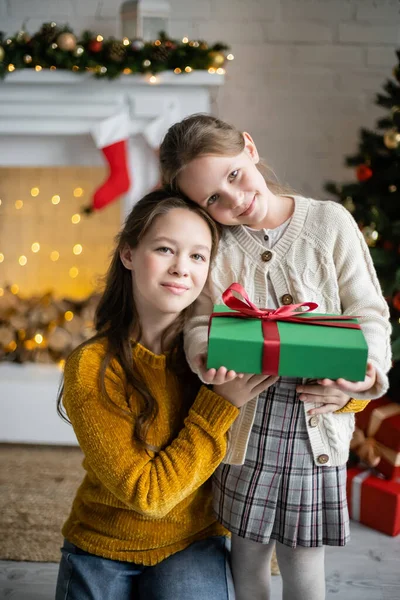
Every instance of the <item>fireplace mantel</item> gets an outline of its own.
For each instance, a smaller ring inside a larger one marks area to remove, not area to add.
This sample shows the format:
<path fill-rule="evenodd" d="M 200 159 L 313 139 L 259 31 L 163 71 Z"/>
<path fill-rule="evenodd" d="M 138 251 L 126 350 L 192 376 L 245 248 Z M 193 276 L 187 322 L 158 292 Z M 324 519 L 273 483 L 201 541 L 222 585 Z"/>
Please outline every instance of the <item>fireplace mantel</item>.
<path fill-rule="evenodd" d="M 131 116 L 133 134 L 151 120 L 172 110 L 176 121 L 191 113 L 198 112 L 210 112 L 211 92 L 223 83 L 225 76 L 201 71 L 178 75 L 168 71 L 157 74 L 157 82 L 152 84 L 148 76 L 138 75 L 126 75 L 112 81 L 94 78 L 91 74 L 76 74 L 68 72 L 23 70 L 8 75 L 0 85 L 0 166 L 23 166 L 102 165 L 102 160 L 90 137 L 90 131 L 98 123 L 125 108 Z"/>
<path fill-rule="evenodd" d="M 200 71 L 182 75 L 166 72 L 157 75 L 157 83 L 150 83 L 149 77 L 129 75 L 112 81 L 99 80 L 90 75 L 56 71 L 41 71 L 25 70 L 9 74 L 0 85 L 0 167 L 93 166 L 104 164 L 100 152 L 96 147 L 90 132 L 101 122 L 122 111 L 127 111 L 129 118 L 129 135 L 133 142 L 150 123 L 157 124 L 156 134 L 162 136 L 169 124 L 195 112 L 210 112 L 212 91 L 223 83 L 224 76 Z M 17 364 L 1 363 L 0 368 L 0 442 L 56 444 L 77 444 L 73 429 L 58 417 L 55 403 L 61 373 L 56 365 Z M 122 206 L 125 214 L 134 199 L 127 195 Z M 135 172 L 135 182 L 141 174 Z"/>

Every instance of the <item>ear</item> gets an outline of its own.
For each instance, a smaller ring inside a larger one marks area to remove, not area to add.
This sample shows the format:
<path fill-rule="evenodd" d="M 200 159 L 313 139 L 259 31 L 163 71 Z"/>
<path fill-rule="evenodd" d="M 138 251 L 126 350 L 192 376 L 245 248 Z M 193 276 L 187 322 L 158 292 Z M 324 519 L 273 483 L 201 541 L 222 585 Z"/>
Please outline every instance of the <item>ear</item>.
<path fill-rule="evenodd" d="M 133 259 L 134 251 L 127 243 L 120 251 L 120 259 L 125 268 L 129 270 L 133 271 Z"/>
<path fill-rule="evenodd" d="M 249 156 L 255 165 L 256 164 L 257 164 L 260 160 L 258 152 L 255 144 L 252 138 L 249 133 L 245 132 L 243 132 L 243 136 L 245 144 L 245 146 L 244 150 Z"/>

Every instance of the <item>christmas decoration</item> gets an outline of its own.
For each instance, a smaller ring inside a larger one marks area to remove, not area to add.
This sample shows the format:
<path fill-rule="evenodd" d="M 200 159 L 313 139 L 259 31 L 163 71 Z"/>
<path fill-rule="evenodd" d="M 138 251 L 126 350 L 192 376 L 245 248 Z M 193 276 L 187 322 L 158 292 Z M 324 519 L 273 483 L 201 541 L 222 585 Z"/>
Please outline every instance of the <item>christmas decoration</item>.
<path fill-rule="evenodd" d="M 77 43 L 76 38 L 73 34 L 68 32 L 63 32 L 65 33 L 62 33 L 57 37 L 56 42 L 60 49 L 66 51 L 71 51 L 75 49 Z"/>
<path fill-rule="evenodd" d="M 129 134 L 129 118 L 128 113 L 124 111 L 105 120 L 95 127 L 92 133 L 97 148 L 101 149 L 106 160 L 109 166 L 109 175 L 106 181 L 96 191 L 94 195 L 92 209 L 97 210 L 103 208 L 108 204 L 112 202 L 128 190 L 130 186 L 130 179 L 127 164 L 127 141 Z M 91 209 L 85 209 L 87 213 Z"/>
<path fill-rule="evenodd" d="M 131 49 L 136 52 L 143 50 L 144 46 L 145 45 L 143 40 L 138 38 L 136 39 L 134 39 L 131 43 Z"/>
<path fill-rule="evenodd" d="M 221 52 L 212 52 L 214 51 L 210 52 L 209 53 L 210 62 L 209 67 L 219 68 L 222 67 L 225 61 L 225 55 Z"/>
<path fill-rule="evenodd" d="M 363 182 L 361 181 L 366 181 L 372 177 L 373 173 L 371 169 L 367 165 L 363 164 L 364 165 L 359 165 L 356 170 L 357 177 L 358 181 Z"/>
<path fill-rule="evenodd" d="M 56 300 L 51 293 L 41 297 L 23 298 L 11 292 L 10 288 L 6 288 L 1 299 L 0 308 L 0 361 L 22 362 L 62 363 L 74 348 L 95 334 L 93 323 L 95 312 L 100 296 L 99 294 L 92 294 L 86 300 L 77 301 L 70 299 Z"/>
<path fill-rule="evenodd" d="M 96 39 L 91 40 L 88 44 L 88 50 L 93 53 L 97 53 L 101 51 L 103 47 L 103 42 L 101 38 L 101 40 L 96 38 Z"/>
<path fill-rule="evenodd" d="M 346 165 L 356 169 L 357 181 L 337 185 L 333 182 L 328 182 L 325 187 L 327 191 L 335 195 L 342 204 L 350 210 L 358 224 L 368 244 L 383 292 L 389 306 L 392 329 L 393 366 L 389 374 L 390 387 L 389 396 L 394 401 L 400 397 L 400 254 L 398 250 L 400 246 L 400 82 L 399 77 L 400 49 L 397 53 L 398 64 L 395 69 L 397 81 L 387 80 L 383 85 L 384 93 L 377 93 L 375 104 L 388 110 L 388 115 L 377 121 L 377 132 L 361 129 L 358 152 L 354 155 L 346 158 Z"/>
<path fill-rule="evenodd" d="M 90 31 L 85 31 L 77 37 L 68 26 L 59 26 L 54 22 L 43 24 L 39 31 L 30 37 L 25 31 L 19 31 L 13 36 L 7 37 L 0 31 L 0 80 L 14 71 L 28 68 L 76 71 L 86 71 L 92 73 L 95 77 L 112 79 L 121 75 L 144 73 L 156 74 L 169 69 L 177 74 L 189 73 L 194 70 L 210 70 L 211 74 L 220 70 L 225 61 L 225 52 L 230 48 L 226 45 L 220 42 L 210 45 L 201 40 L 190 40 L 184 37 L 182 41 L 170 39 L 164 32 L 160 32 L 157 39 L 153 41 L 145 41 L 139 38 L 118 40 L 114 38 L 103 39 L 102 35 L 97 35 Z M 32 60 L 24 60 L 25 56 L 30 56 Z"/>
<path fill-rule="evenodd" d="M 385 132 L 384 137 L 384 142 L 386 147 L 390 149 L 394 149 L 398 147 L 400 142 L 400 133 L 395 129 L 390 129 L 389 131 Z"/>

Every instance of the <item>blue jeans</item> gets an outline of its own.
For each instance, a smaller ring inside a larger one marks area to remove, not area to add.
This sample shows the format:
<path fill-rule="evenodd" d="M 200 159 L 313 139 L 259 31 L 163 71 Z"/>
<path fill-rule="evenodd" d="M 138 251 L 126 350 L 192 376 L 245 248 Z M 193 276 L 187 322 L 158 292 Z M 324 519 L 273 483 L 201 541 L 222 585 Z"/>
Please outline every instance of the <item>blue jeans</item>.
<path fill-rule="evenodd" d="M 107 559 L 86 552 L 65 540 L 59 569 L 55 600 L 234 600 L 233 582 L 228 561 L 229 554 L 226 537 L 215 536 L 193 543 L 182 551 L 176 553 L 154 566 L 145 566 L 133 563 Z"/>

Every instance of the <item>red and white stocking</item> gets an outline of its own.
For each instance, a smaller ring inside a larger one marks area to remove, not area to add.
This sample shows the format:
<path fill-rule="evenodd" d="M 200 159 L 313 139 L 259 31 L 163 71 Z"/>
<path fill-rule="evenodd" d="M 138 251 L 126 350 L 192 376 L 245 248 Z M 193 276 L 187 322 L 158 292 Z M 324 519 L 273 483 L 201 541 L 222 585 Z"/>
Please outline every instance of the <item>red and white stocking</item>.
<path fill-rule="evenodd" d="M 109 174 L 107 179 L 94 193 L 92 206 L 94 210 L 100 210 L 115 200 L 130 189 L 131 183 L 129 173 L 128 143 L 130 122 L 128 113 L 125 111 L 106 119 L 93 128 L 92 135 L 97 148 L 101 149 L 109 167 Z"/>

